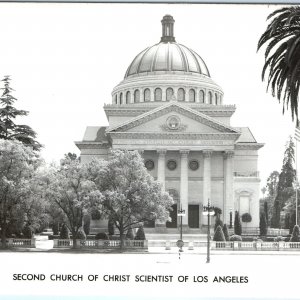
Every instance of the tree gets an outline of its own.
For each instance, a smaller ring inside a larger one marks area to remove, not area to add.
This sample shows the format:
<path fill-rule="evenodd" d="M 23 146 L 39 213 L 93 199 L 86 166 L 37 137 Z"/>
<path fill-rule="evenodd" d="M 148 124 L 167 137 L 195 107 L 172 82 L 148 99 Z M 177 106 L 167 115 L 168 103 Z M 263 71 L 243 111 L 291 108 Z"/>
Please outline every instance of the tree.
<path fill-rule="evenodd" d="M 279 178 L 279 172 L 277 171 L 273 171 L 269 176 L 267 180 L 267 185 L 266 185 L 269 198 L 270 197 L 275 198 L 277 194 L 277 189 Z"/>
<path fill-rule="evenodd" d="M 67 228 L 66 224 L 63 224 L 60 231 L 60 239 L 68 239 L 70 238 L 68 226 Z"/>
<path fill-rule="evenodd" d="M 273 211 L 271 222 L 272 227 L 276 228 L 280 228 L 280 212 L 283 208 L 288 200 L 294 193 L 294 189 L 293 185 L 296 178 L 296 172 L 294 168 L 294 162 L 295 152 L 294 148 L 295 146 L 292 137 L 290 137 L 285 149 L 283 163 L 277 186 L 277 192 L 276 197 L 274 202 Z"/>
<path fill-rule="evenodd" d="M 173 203 L 173 199 L 162 189 L 161 184 L 154 180 L 152 176 L 146 170 L 143 160 L 137 151 L 126 151 L 116 150 L 111 152 L 111 155 L 107 161 L 102 160 L 94 160 L 93 165 L 90 166 L 90 172 L 94 174 L 96 184 L 103 196 L 101 200 L 100 211 L 103 211 L 105 215 L 113 220 L 120 233 L 121 244 L 121 250 L 124 246 L 124 235 L 127 229 L 145 221 L 155 219 L 164 222 L 169 218 L 169 212 Z"/>
<path fill-rule="evenodd" d="M 83 224 L 83 218 L 99 200 L 102 194 L 98 191 L 94 182 L 90 180 L 88 170 L 88 165 L 82 164 L 77 160 L 73 160 L 69 158 L 65 159 L 61 160 L 60 166 L 49 175 L 49 184 L 47 190 L 47 199 L 51 202 L 59 209 L 64 217 L 64 221 L 72 235 L 73 243 L 73 247 L 77 248 L 76 238 L 79 231 Z"/>
<path fill-rule="evenodd" d="M 269 212 L 268 209 L 268 203 L 266 200 L 264 203 L 264 211 L 266 219 L 266 224 L 268 225 Z"/>
<path fill-rule="evenodd" d="M 300 6 L 292 6 L 276 10 L 270 14 L 267 19 L 271 20 L 266 30 L 262 35 L 258 43 L 258 51 L 263 45 L 267 45 L 265 52 L 265 63 L 262 72 L 262 79 L 267 78 L 268 83 L 267 88 L 271 87 L 272 95 L 282 102 L 284 114 L 286 107 L 291 109 L 292 121 L 295 117 L 298 124 L 298 100 L 300 80 Z"/>
<path fill-rule="evenodd" d="M 136 232 L 135 240 L 146 240 L 145 234 L 143 226 L 140 226 L 138 229 L 137 234 Z"/>
<path fill-rule="evenodd" d="M 241 235 L 242 233 L 242 227 L 240 218 L 239 213 L 238 211 L 235 212 L 234 227 L 234 231 L 235 235 Z"/>
<path fill-rule="evenodd" d="M 292 235 L 290 239 L 290 242 L 298 242 L 300 241 L 299 234 L 299 226 L 297 225 L 295 225 L 293 229 Z"/>
<path fill-rule="evenodd" d="M 226 224 L 224 224 L 223 229 L 224 236 L 226 241 L 229 241 L 229 234 L 228 229 Z"/>
<path fill-rule="evenodd" d="M 115 233 L 114 222 L 112 218 L 109 218 L 108 223 L 108 234 L 110 235 L 114 235 Z"/>
<path fill-rule="evenodd" d="M 83 230 L 86 235 L 89 235 L 90 231 L 90 223 L 91 219 L 90 215 L 85 215 L 83 218 Z"/>
<path fill-rule="evenodd" d="M 214 229 L 215 232 L 218 226 L 221 226 L 221 229 L 223 227 L 223 223 L 221 219 L 219 214 L 216 214 L 215 224 Z"/>
<path fill-rule="evenodd" d="M 20 233 L 21 232 L 26 222 L 35 223 L 33 216 L 37 215 L 34 210 L 39 206 L 37 200 L 35 193 L 38 191 L 37 177 L 35 175 L 42 162 L 37 153 L 30 148 L 24 146 L 20 141 L 0 140 L 0 222 L 2 247 L 6 247 L 6 237 L 9 226 L 13 226 L 19 228 Z"/>
<path fill-rule="evenodd" d="M 226 241 L 222 228 L 220 225 L 218 225 L 214 234 L 213 241 L 219 241 L 221 242 Z"/>
<path fill-rule="evenodd" d="M 263 211 L 260 215 L 260 221 L 259 225 L 260 231 L 260 236 L 266 236 L 267 234 L 267 226 L 266 217 L 264 212 Z"/>
<path fill-rule="evenodd" d="M 36 133 L 27 125 L 17 125 L 14 121 L 16 117 L 28 115 L 28 111 L 23 110 L 19 110 L 13 106 L 17 100 L 12 94 L 13 89 L 10 86 L 10 76 L 5 76 L 3 80 L 4 84 L 3 92 L 2 96 L 0 98 L 0 139 L 9 140 L 17 140 L 24 144 L 33 148 L 33 150 L 40 150 L 41 144 L 36 141 Z"/>

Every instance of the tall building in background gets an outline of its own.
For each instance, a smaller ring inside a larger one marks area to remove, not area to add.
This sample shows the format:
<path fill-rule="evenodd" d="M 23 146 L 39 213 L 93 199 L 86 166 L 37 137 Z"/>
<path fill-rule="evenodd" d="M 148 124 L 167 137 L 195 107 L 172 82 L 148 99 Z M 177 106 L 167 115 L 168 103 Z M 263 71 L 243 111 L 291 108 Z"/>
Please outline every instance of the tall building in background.
<path fill-rule="evenodd" d="M 170 213 L 172 221 L 165 224 L 147 224 L 159 231 L 177 227 L 177 210 L 180 206 L 187 212 L 182 223 L 187 228 L 199 228 L 207 223 L 202 214 L 202 205 L 206 205 L 209 198 L 212 205 L 219 207 L 222 211 L 221 219 L 229 225 L 230 214 L 239 211 L 240 215 L 250 213 L 252 220 L 247 227 L 259 227 L 259 174 L 257 168 L 258 150 L 264 145 L 256 141 L 248 127 L 231 127 L 230 120 L 237 107 L 223 104 L 223 91 L 213 80 L 204 61 L 196 52 L 185 46 L 176 42 L 174 34 L 174 18 L 167 14 L 162 21 L 162 36 L 160 42 L 147 48 L 138 54 L 129 65 L 124 78 L 112 91 L 112 104 L 105 105 L 104 109 L 109 123 L 109 127 L 87 127 L 82 142 L 75 142 L 81 152 L 81 159 L 84 164 L 94 157 L 106 159 L 111 149 L 119 149 L 138 150 L 144 158 L 146 168 L 153 177 L 162 183 L 164 187 L 175 199 L 174 210 Z"/>

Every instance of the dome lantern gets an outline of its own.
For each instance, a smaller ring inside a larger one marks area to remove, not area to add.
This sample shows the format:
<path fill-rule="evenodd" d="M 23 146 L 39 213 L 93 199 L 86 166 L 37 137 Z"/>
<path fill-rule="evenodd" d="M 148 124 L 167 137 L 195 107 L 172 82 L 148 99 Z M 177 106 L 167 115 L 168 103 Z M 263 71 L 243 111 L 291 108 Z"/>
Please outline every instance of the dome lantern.
<path fill-rule="evenodd" d="M 161 42 L 175 42 L 174 31 L 174 23 L 175 21 L 171 15 L 165 15 L 162 20 L 161 22 L 162 24 L 162 33 Z"/>

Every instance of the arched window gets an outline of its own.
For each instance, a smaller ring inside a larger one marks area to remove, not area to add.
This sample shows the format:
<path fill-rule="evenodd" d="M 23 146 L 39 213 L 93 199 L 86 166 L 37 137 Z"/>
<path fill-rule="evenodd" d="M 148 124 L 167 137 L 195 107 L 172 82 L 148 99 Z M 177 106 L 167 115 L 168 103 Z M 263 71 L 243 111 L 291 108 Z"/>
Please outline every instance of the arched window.
<path fill-rule="evenodd" d="M 150 100 L 150 91 L 148 88 L 144 90 L 144 102 L 149 102 Z"/>
<path fill-rule="evenodd" d="M 155 91 L 155 101 L 162 101 L 162 90 L 160 88 L 156 88 Z"/>
<path fill-rule="evenodd" d="M 126 96 L 126 104 L 129 104 L 130 102 L 130 97 L 131 95 L 129 91 L 127 91 Z"/>
<path fill-rule="evenodd" d="M 140 91 L 139 90 L 135 90 L 134 95 L 134 103 L 139 103 L 140 101 Z"/>
<path fill-rule="evenodd" d="M 183 88 L 179 88 L 177 93 L 177 97 L 178 101 L 185 101 L 185 90 Z"/>
<path fill-rule="evenodd" d="M 119 98 L 119 103 L 122 104 L 123 104 L 123 95 L 121 92 Z"/>
<path fill-rule="evenodd" d="M 216 93 L 215 94 L 215 104 L 218 105 L 218 97 Z"/>
<path fill-rule="evenodd" d="M 205 97 L 205 95 L 203 90 L 200 90 L 199 95 L 199 99 L 200 103 L 204 103 L 205 101 L 204 95 Z"/>
<path fill-rule="evenodd" d="M 211 92 L 209 92 L 208 95 L 209 100 L 209 104 L 213 104 L 213 96 Z"/>
<path fill-rule="evenodd" d="M 195 90 L 194 89 L 190 89 L 189 92 L 189 102 L 195 102 Z"/>
<path fill-rule="evenodd" d="M 169 101 L 170 101 L 174 93 L 173 89 L 172 88 L 168 88 L 166 91 L 166 100 Z"/>

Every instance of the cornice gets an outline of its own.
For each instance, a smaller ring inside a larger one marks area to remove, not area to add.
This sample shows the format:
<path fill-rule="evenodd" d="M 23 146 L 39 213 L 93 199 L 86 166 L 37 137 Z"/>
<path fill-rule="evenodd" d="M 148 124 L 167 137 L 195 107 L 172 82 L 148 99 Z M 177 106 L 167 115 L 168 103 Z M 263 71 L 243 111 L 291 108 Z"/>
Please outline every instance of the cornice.
<path fill-rule="evenodd" d="M 258 150 L 264 146 L 264 143 L 236 143 L 235 146 L 235 150 Z"/>
<path fill-rule="evenodd" d="M 104 142 L 100 142 L 88 141 L 90 142 L 82 141 L 77 141 L 73 143 L 81 150 L 82 149 L 107 149 L 109 148 L 109 144 L 107 142 L 103 143 Z"/>

